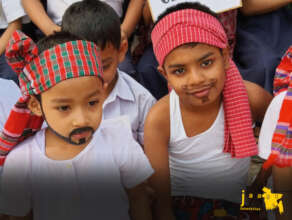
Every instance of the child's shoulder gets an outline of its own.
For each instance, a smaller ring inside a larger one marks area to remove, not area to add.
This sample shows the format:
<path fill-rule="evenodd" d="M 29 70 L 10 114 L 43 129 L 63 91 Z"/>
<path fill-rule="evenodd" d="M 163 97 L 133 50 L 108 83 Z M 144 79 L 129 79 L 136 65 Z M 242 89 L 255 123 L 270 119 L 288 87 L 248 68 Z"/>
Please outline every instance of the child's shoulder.
<path fill-rule="evenodd" d="M 149 91 L 140 84 L 134 79 L 126 73 L 122 71 L 118 70 L 119 76 L 121 81 L 120 85 L 124 88 L 121 88 L 130 93 L 131 93 L 132 96 L 136 98 L 142 97 L 145 99 L 146 99 L 150 100 L 154 102 L 156 101 L 155 99 Z"/>
<path fill-rule="evenodd" d="M 32 155 L 31 154 L 32 150 L 36 149 L 36 147 L 38 147 L 39 140 L 37 142 L 37 139 L 39 139 L 43 136 L 43 130 L 42 130 L 40 131 L 39 131 L 34 135 L 26 139 L 20 143 L 15 146 L 10 152 L 7 156 L 5 163 L 12 163 L 23 164 L 23 165 L 28 163 L 28 161 L 32 159 L 31 157 Z"/>
<path fill-rule="evenodd" d="M 108 119 L 102 121 L 100 129 L 100 133 L 103 139 L 112 143 L 116 142 L 125 141 L 127 138 L 132 137 L 132 133 L 131 128 L 130 121 L 127 115 L 122 115 L 124 116 L 119 116 L 114 118 Z"/>
<path fill-rule="evenodd" d="M 162 98 L 155 104 L 152 107 L 149 112 L 147 116 L 146 122 L 150 127 L 151 128 L 157 128 L 157 129 L 161 128 L 163 130 L 161 131 L 166 130 L 170 127 L 170 118 L 169 101 L 170 95 L 168 94 Z"/>

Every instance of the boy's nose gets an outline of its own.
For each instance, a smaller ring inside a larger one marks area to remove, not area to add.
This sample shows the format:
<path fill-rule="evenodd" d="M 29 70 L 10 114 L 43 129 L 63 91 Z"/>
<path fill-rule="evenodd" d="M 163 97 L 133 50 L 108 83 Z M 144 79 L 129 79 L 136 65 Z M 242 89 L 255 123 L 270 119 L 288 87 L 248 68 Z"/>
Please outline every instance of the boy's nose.
<path fill-rule="evenodd" d="M 80 108 L 75 110 L 75 113 L 73 117 L 73 126 L 76 127 L 83 127 L 88 126 L 89 121 L 86 111 L 83 109 Z"/>
<path fill-rule="evenodd" d="M 197 71 L 194 69 L 192 69 L 188 77 L 188 85 L 190 86 L 194 86 L 199 85 L 205 82 L 206 78 L 203 73 L 199 72 L 201 71 Z"/>

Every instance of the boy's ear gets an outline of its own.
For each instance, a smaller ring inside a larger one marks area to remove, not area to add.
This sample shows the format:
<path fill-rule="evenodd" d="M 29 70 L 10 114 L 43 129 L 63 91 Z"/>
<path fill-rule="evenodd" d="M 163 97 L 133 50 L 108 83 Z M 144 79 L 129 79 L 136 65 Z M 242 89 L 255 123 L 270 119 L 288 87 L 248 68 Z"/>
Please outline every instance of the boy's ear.
<path fill-rule="evenodd" d="M 123 61 L 124 61 L 126 53 L 127 53 L 128 49 L 128 42 L 127 38 L 123 38 L 122 40 L 121 38 L 121 42 L 119 52 L 119 63 Z"/>
<path fill-rule="evenodd" d="M 28 102 L 28 107 L 32 113 L 33 113 L 38 116 L 42 116 L 41 105 L 40 103 L 35 96 L 31 95 L 33 96 L 30 96 L 30 98 Z"/>
<path fill-rule="evenodd" d="M 167 76 L 165 69 L 161 66 L 159 65 L 157 68 L 158 72 L 159 71 L 162 76 L 165 76 L 163 77 L 167 80 L 168 79 Z"/>
<path fill-rule="evenodd" d="M 229 64 L 230 54 L 229 47 L 225 48 L 222 49 L 222 53 L 224 60 L 224 65 L 225 69 L 228 69 L 229 68 Z"/>

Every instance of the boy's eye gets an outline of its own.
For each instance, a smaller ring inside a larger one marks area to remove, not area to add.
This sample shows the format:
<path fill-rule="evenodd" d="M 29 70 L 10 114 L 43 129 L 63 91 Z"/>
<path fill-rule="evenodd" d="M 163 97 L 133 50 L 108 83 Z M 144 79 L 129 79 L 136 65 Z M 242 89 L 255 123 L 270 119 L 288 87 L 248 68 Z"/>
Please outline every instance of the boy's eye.
<path fill-rule="evenodd" d="M 213 60 L 206 60 L 202 62 L 201 65 L 203 67 L 207 67 L 213 63 Z"/>
<path fill-rule="evenodd" d="M 96 100 L 94 101 L 90 101 L 89 104 L 90 106 L 94 106 L 94 105 L 98 104 L 98 101 Z"/>
<path fill-rule="evenodd" d="M 58 110 L 62 112 L 68 111 L 69 110 L 69 106 L 61 106 L 57 107 L 57 111 Z"/>
<path fill-rule="evenodd" d="M 183 68 L 177 68 L 179 69 L 175 69 L 173 72 L 173 74 L 178 75 L 180 75 L 185 72 L 185 69 Z"/>
<path fill-rule="evenodd" d="M 103 65 L 103 70 L 109 69 L 108 68 L 112 65 L 110 64 L 105 64 L 107 65 Z"/>

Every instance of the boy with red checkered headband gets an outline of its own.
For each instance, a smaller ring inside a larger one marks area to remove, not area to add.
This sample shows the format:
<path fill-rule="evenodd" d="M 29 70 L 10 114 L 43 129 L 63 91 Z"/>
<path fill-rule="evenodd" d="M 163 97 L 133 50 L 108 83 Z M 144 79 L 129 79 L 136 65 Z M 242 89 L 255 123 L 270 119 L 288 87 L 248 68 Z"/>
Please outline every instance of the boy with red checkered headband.
<path fill-rule="evenodd" d="M 11 151 L 6 159 L 3 155 L 0 160 L 4 164 L 1 178 L 0 213 L 16 216 L 25 216 L 32 210 L 35 219 L 92 219 L 96 218 L 107 219 L 130 219 L 129 208 L 133 219 L 148 219 L 147 208 L 141 199 L 137 202 L 136 197 L 144 192 L 142 184 L 153 172 L 148 160 L 140 147 L 132 137 L 130 126 L 126 118 L 122 117 L 101 123 L 102 113 L 102 105 L 105 98 L 105 92 L 106 86 L 103 81 L 100 52 L 95 44 L 61 32 L 45 38 L 36 45 L 32 40 L 20 32 L 15 32 L 7 49 L 6 56 L 10 65 L 18 73 L 22 96 L 12 110 L 0 136 L 0 144 L 1 153 Z M 44 119 L 49 127 L 40 129 Z"/>
<path fill-rule="evenodd" d="M 160 16 L 152 32 L 152 40 L 155 55 L 159 63 L 158 69 L 173 89 L 170 94 L 161 99 L 152 108 L 147 117 L 145 125 L 145 151 L 155 171 L 154 175 L 150 178 L 150 182 L 157 194 L 156 215 L 157 219 L 172 219 L 171 205 L 174 205 L 175 214 L 178 219 L 209 219 L 215 214 L 211 211 L 224 208 L 227 216 L 238 216 L 239 206 L 241 202 L 241 191 L 246 187 L 250 156 L 257 154 L 257 148 L 252 129 L 252 120 L 262 120 L 266 109 L 271 99 L 271 95 L 255 84 L 243 81 L 234 63 L 229 57 L 227 38 L 223 28 L 215 14 L 205 7 L 197 3 L 183 3 L 170 8 Z"/>

